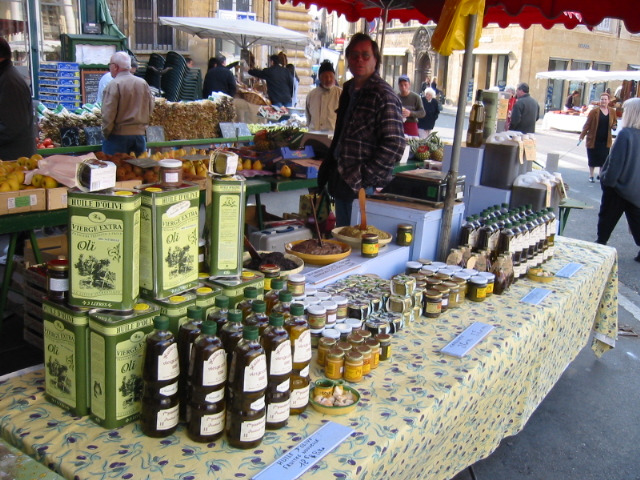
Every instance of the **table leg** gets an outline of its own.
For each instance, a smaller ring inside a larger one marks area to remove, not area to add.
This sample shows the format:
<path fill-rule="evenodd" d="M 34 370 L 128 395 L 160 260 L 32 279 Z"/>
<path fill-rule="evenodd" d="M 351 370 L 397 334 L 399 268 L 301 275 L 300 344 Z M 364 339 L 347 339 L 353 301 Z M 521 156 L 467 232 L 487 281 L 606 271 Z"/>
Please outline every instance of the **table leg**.
<path fill-rule="evenodd" d="M 569 214 L 571 210 L 572 209 L 568 208 L 560 206 L 558 211 L 559 213 L 559 217 L 560 223 L 559 221 L 558 235 L 563 235 L 563 232 L 565 227 L 568 220 Z"/>

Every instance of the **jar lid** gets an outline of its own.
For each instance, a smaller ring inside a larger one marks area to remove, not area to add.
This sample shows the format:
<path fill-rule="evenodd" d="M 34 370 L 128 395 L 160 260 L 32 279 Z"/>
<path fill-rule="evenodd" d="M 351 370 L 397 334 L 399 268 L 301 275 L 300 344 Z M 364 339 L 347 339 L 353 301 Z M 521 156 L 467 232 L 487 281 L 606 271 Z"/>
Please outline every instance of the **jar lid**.
<path fill-rule="evenodd" d="M 348 352 L 347 352 L 345 356 L 345 360 L 349 361 L 358 362 L 363 360 L 363 354 L 357 351 L 352 350 Z"/>
<path fill-rule="evenodd" d="M 420 272 L 428 277 L 428 276 L 432 276 L 436 274 L 438 271 L 438 269 L 431 266 L 427 266 L 421 268 Z"/>
<path fill-rule="evenodd" d="M 417 261 L 409 261 L 407 262 L 406 263 L 406 267 L 412 269 L 416 269 L 420 270 L 423 266 L 423 264 Z"/>
<path fill-rule="evenodd" d="M 145 311 L 150 309 L 150 307 L 148 304 L 144 303 L 139 303 L 134 306 L 133 310 L 137 312 Z"/>
<path fill-rule="evenodd" d="M 452 276 L 452 280 L 459 281 L 464 281 L 464 282 L 468 281 L 471 277 L 471 275 L 461 271 L 456 273 Z"/>
<path fill-rule="evenodd" d="M 47 264 L 47 265 L 50 270 L 59 271 L 67 271 L 69 268 L 69 264 L 67 259 L 53 259 L 55 260 L 50 260 Z"/>
<path fill-rule="evenodd" d="M 378 239 L 378 235 L 374 234 L 363 234 L 361 237 L 361 238 L 363 242 L 367 241 L 371 242 L 379 240 Z"/>
<path fill-rule="evenodd" d="M 182 168 L 182 161 L 175 159 L 165 159 L 160 161 L 159 160 L 158 165 L 163 168 Z"/>
<path fill-rule="evenodd" d="M 325 328 L 323 331 L 323 338 L 327 338 L 327 340 L 330 340 L 335 342 L 340 336 L 340 332 L 334 328 Z"/>
<path fill-rule="evenodd" d="M 307 309 L 307 313 L 310 315 L 326 315 L 326 310 L 323 306 L 319 305 L 310 305 Z"/>
<path fill-rule="evenodd" d="M 431 265 L 432 264 L 432 260 L 428 259 L 427 259 L 422 258 L 418 259 L 418 262 L 425 266 Z"/>
<path fill-rule="evenodd" d="M 436 290 L 428 289 L 430 290 L 426 290 L 425 295 L 428 298 L 436 300 L 438 299 L 442 299 L 442 293 Z"/>
<path fill-rule="evenodd" d="M 316 291 L 315 295 L 314 296 L 322 301 L 328 300 L 331 298 L 331 294 L 327 292 L 323 291 Z"/>
<path fill-rule="evenodd" d="M 169 302 L 172 303 L 180 303 L 185 301 L 187 299 L 183 296 L 179 295 L 174 295 L 169 298 Z"/>
<path fill-rule="evenodd" d="M 381 343 L 386 342 L 391 340 L 391 336 L 390 334 L 380 333 L 382 334 L 378 334 L 374 337 Z"/>
<path fill-rule="evenodd" d="M 442 295 L 446 295 L 450 293 L 450 289 L 444 285 L 435 285 L 434 287 L 433 285 L 433 290 L 435 290 L 441 293 Z"/>
<path fill-rule="evenodd" d="M 334 348 L 330 349 L 327 355 L 328 358 L 340 359 L 345 357 L 345 351 L 339 348 Z"/>
<path fill-rule="evenodd" d="M 495 281 L 495 274 L 494 274 L 490 272 L 480 272 L 479 275 L 487 279 L 488 283 L 489 282 Z"/>
<path fill-rule="evenodd" d="M 321 303 L 321 299 L 318 298 L 314 296 L 308 296 L 306 297 L 305 298 L 305 303 L 308 305 L 318 305 Z"/>
<path fill-rule="evenodd" d="M 367 355 L 371 353 L 371 349 L 368 345 L 364 344 L 366 345 L 359 345 L 356 349 L 356 350 L 364 355 Z"/>
<path fill-rule="evenodd" d="M 202 295 L 206 295 L 212 293 L 213 291 L 213 289 L 209 287 L 200 287 L 196 289 L 196 294 Z"/>
<path fill-rule="evenodd" d="M 325 301 L 322 301 L 320 305 L 324 307 L 327 310 L 336 310 L 338 306 L 338 305 L 336 302 L 329 300 Z"/>
<path fill-rule="evenodd" d="M 453 281 L 444 281 L 442 284 L 442 286 L 449 288 L 451 290 L 459 289 L 460 287 L 461 286 L 457 283 Z"/>
<path fill-rule="evenodd" d="M 333 328 L 341 334 L 346 333 L 349 334 L 352 330 L 352 326 L 345 322 L 346 323 L 336 324 Z"/>
<path fill-rule="evenodd" d="M 409 230 L 413 229 L 413 225 L 409 224 L 398 224 L 397 227 L 398 230 Z"/>
<path fill-rule="evenodd" d="M 304 275 L 300 274 L 291 274 L 293 275 L 289 275 L 288 280 L 291 282 L 296 283 L 301 282 L 305 282 L 306 278 Z"/>
<path fill-rule="evenodd" d="M 282 269 L 280 267 L 274 264 L 264 264 L 259 267 L 260 272 L 267 274 L 279 273 Z"/>
<path fill-rule="evenodd" d="M 324 326 L 323 328 L 317 329 L 310 329 L 310 333 L 313 335 L 321 335 L 323 333 L 324 329 Z"/>
<path fill-rule="evenodd" d="M 338 295 L 334 296 L 332 296 L 331 299 L 334 302 L 338 305 L 345 305 L 348 303 L 348 299 L 346 297 Z"/>
<path fill-rule="evenodd" d="M 480 275 L 475 275 L 470 278 L 470 282 L 480 286 L 486 286 L 488 282 L 486 278 Z"/>
<path fill-rule="evenodd" d="M 318 290 L 314 287 L 305 286 L 305 291 L 306 295 L 311 296 L 315 295 L 317 291 Z"/>
<path fill-rule="evenodd" d="M 369 346 L 370 347 L 375 347 L 375 348 L 379 347 L 380 341 L 375 338 L 372 337 L 365 340 L 365 344 Z"/>
<path fill-rule="evenodd" d="M 432 262 L 431 265 L 433 267 L 438 269 L 438 270 L 442 268 L 446 268 L 448 265 L 446 263 L 442 262 Z"/>
<path fill-rule="evenodd" d="M 478 270 L 474 269 L 462 269 L 461 272 L 465 274 L 467 274 L 471 276 L 477 275 L 479 273 Z"/>
<path fill-rule="evenodd" d="M 349 326 L 350 329 L 356 329 L 361 327 L 362 323 L 363 322 L 359 319 L 353 318 L 347 318 L 344 320 L 344 324 Z"/>

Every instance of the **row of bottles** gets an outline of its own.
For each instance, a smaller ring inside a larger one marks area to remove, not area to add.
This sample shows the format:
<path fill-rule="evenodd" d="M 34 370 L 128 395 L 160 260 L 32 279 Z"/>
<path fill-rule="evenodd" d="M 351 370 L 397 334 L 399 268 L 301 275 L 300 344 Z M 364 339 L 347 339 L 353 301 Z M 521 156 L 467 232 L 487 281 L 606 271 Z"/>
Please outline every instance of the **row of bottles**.
<path fill-rule="evenodd" d="M 485 253 L 489 263 L 486 270 L 490 270 L 490 263 L 495 262 L 500 255 L 508 255 L 512 260 L 515 279 L 523 277 L 529 268 L 539 266 L 554 256 L 555 247 L 555 236 L 557 229 L 557 220 L 552 208 L 548 208 L 535 212 L 531 209 L 531 205 L 522 206 L 509 211 L 507 203 L 484 210 L 480 215 L 467 217 L 466 222 L 462 227 L 460 244 L 470 247 L 472 252 L 480 252 Z"/>
<path fill-rule="evenodd" d="M 144 434 L 153 437 L 164 437 L 173 433 L 177 427 L 179 418 L 186 419 L 188 436 L 195 442 L 213 442 L 225 433 L 229 444 L 238 448 L 252 448 L 260 444 L 266 429 L 277 429 L 286 425 L 290 415 L 299 414 L 306 409 L 309 397 L 311 348 L 310 330 L 302 303 L 291 303 L 292 297 L 288 290 L 280 290 L 269 317 L 266 316 L 266 301 L 258 299 L 249 286 L 245 291 L 245 298 L 236 309 L 229 309 L 229 298 L 220 294 L 216 299 L 216 309 L 204 320 L 204 310 L 196 306 L 189 307 L 187 313 L 189 320 L 181 326 L 176 340 L 169 330 L 169 318 L 162 316 L 154 318 L 154 331 L 147 336 L 144 363 L 142 412 L 141 427 Z"/>

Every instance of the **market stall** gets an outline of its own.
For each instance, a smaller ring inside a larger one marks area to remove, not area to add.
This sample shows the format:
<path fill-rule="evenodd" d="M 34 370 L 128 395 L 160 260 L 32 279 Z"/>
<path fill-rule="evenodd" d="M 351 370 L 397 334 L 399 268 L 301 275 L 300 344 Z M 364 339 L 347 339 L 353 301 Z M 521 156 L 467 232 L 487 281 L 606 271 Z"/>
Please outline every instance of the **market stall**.
<path fill-rule="evenodd" d="M 597 339 L 609 342 L 617 330 L 617 266 L 615 249 L 561 237 L 549 268 L 556 270 L 569 262 L 583 265 L 571 278 L 556 278 L 551 285 L 553 292 L 537 305 L 525 304 L 520 300 L 538 284 L 526 280 L 516 283 L 506 295 L 494 295 L 482 303 L 469 302 L 434 319 L 418 319 L 392 338 L 392 357 L 354 386 L 363 397 L 353 414 L 331 417 L 307 408 L 303 415 L 290 417 L 288 427 L 267 433 L 260 447 L 248 450 L 233 449 L 223 439 L 209 444 L 197 444 L 187 439 L 183 426 L 166 439 L 144 437 L 137 422 L 115 430 L 105 430 L 86 418 L 75 417 L 44 400 L 44 373 L 41 369 L 0 382 L 0 409 L 3 413 L 2 437 L 68 479 L 104 474 L 130 477 L 153 476 L 171 477 L 187 475 L 199 478 L 212 474 L 219 478 L 252 477 L 330 420 L 354 429 L 352 434 L 332 453 L 315 464 L 302 478 L 326 478 L 333 475 L 351 478 L 415 478 L 416 471 L 433 480 L 451 478 L 457 472 L 490 454 L 503 438 L 521 431 L 527 420 L 595 330 L 594 349 L 599 356 L 609 347 Z M 439 350 L 474 321 L 486 322 L 495 328 L 468 356 L 457 358 L 442 354 Z M 321 369 L 312 361 L 311 377 L 322 377 Z"/>

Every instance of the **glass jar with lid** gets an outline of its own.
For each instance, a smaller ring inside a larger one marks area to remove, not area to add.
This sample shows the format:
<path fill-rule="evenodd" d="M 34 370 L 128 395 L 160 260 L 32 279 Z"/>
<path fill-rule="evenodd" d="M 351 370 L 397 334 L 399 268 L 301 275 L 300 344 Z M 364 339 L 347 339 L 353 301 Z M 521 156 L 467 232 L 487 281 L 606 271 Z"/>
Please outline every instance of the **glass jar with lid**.
<path fill-rule="evenodd" d="M 472 301 L 477 302 L 482 302 L 486 299 L 487 293 L 487 279 L 480 275 L 476 275 L 471 277 L 468 283 L 468 287 L 467 298 Z"/>

